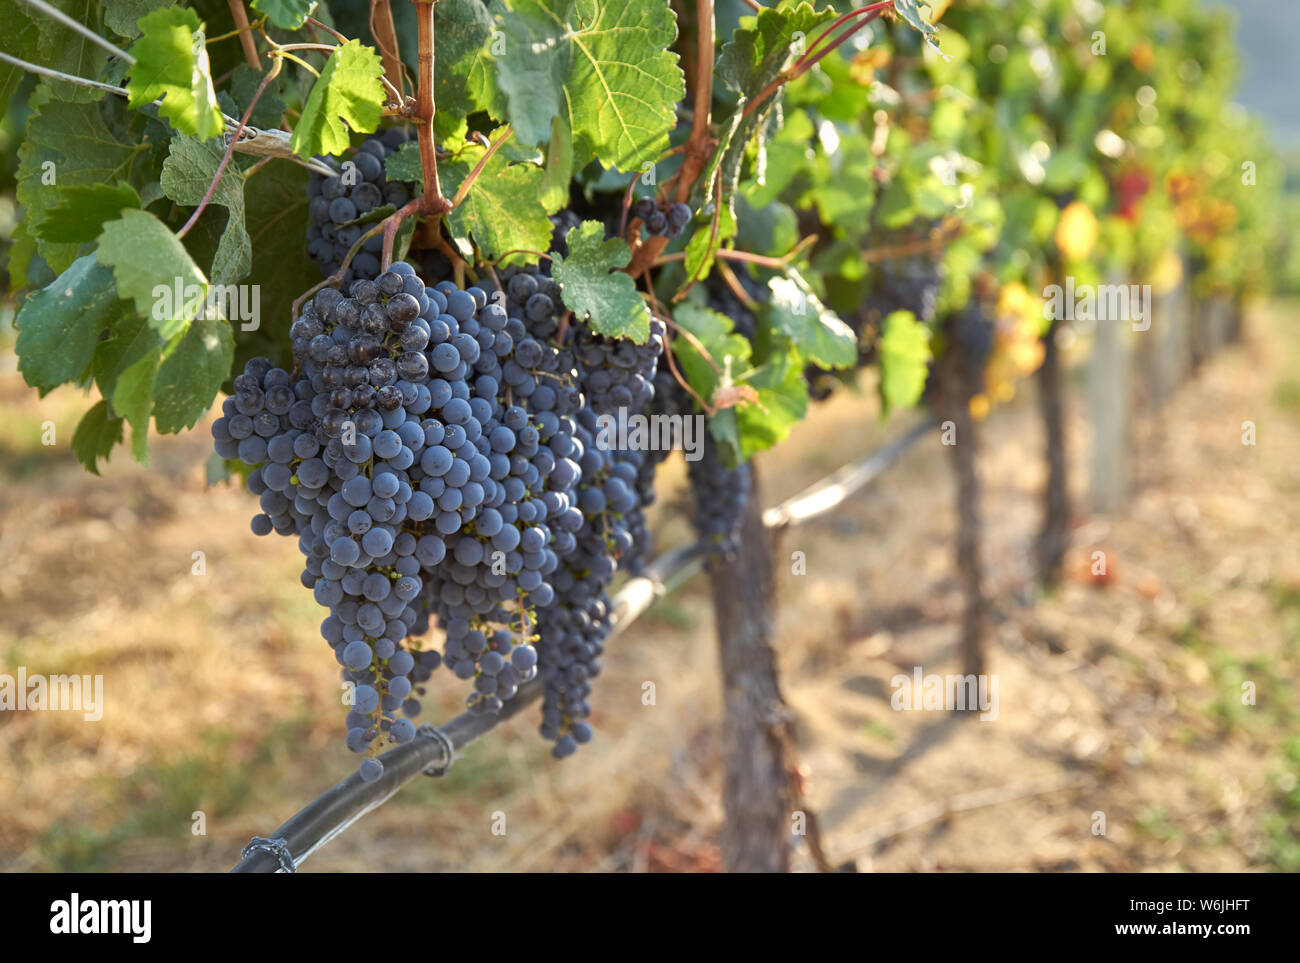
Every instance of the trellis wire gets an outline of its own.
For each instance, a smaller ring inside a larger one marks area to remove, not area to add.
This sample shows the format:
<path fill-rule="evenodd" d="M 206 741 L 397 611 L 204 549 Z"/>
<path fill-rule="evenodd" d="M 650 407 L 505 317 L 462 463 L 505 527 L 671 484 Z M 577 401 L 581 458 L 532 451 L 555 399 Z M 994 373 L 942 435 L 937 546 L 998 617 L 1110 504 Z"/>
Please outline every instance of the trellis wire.
<path fill-rule="evenodd" d="M 257 837 L 245 849 L 233 873 L 287 872 L 286 863 L 296 870 L 307 858 L 366 814 L 380 806 L 421 773 L 439 777 L 449 769 L 457 753 L 540 698 L 544 688 L 540 676 L 525 685 L 496 715 L 463 713 L 437 728 L 421 725 L 416 739 L 381 756 L 384 768 L 380 780 L 364 783 L 356 772 L 335 785 L 290 818 L 268 838 Z M 933 427 L 933 421 L 923 421 L 891 443 L 837 471 L 763 514 L 764 525 L 779 531 L 807 521 L 830 510 L 878 477 Z M 698 542 L 669 551 L 648 564 L 643 573 L 628 580 L 612 600 L 610 639 L 621 634 L 657 599 L 673 591 L 701 569 L 707 550 Z"/>

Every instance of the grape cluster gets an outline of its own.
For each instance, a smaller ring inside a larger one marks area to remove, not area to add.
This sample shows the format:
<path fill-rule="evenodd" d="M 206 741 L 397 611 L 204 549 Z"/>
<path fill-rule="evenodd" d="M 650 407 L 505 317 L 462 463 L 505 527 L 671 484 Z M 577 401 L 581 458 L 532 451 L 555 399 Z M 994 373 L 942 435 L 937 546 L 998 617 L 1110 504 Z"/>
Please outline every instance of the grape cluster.
<path fill-rule="evenodd" d="M 693 497 L 692 523 L 697 535 L 709 547 L 710 561 L 714 559 L 731 560 L 739 548 L 739 535 L 751 487 L 750 465 L 742 464 L 735 468 L 729 468 L 723 463 L 718 448 L 711 435 L 706 434 L 701 457 L 695 461 L 687 461 L 688 475 Z"/>
<path fill-rule="evenodd" d="M 575 498 L 583 519 L 554 579 L 557 596 L 556 604 L 539 612 L 541 670 L 545 685 L 541 729 L 543 737 L 554 741 L 553 753 L 558 759 L 569 755 L 590 738 L 590 680 L 600 672 L 599 659 L 610 629 L 610 600 L 608 591 L 621 558 L 634 548 L 633 526 L 641 514 L 635 484 L 642 453 L 602 449 L 596 442 L 596 416 L 588 406 L 579 411 L 574 441 L 581 472 Z"/>
<path fill-rule="evenodd" d="M 551 251 L 566 258 L 570 255 L 567 243 L 567 236 L 570 230 L 580 225 L 583 219 L 569 209 L 564 209 L 549 217 L 553 229 L 552 232 Z M 616 235 L 607 228 L 606 237 L 615 236 Z"/>
<path fill-rule="evenodd" d="M 693 216 L 690 206 L 684 203 L 674 203 L 663 209 L 653 198 L 641 198 L 633 205 L 633 212 L 643 223 L 648 234 L 652 236 L 665 236 L 671 238 L 679 236 L 690 222 Z"/>
<path fill-rule="evenodd" d="M 365 316 L 367 331 L 362 331 L 361 311 L 351 301 L 354 332 L 339 324 L 328 334 L 321 319 L 346 303 L 336 290 L 325 289 L 291 331 L 302 372 L 297 379 L 259 357 L 248 362 L 212 431 L 218 455 L 253 466 L 246 482 L 263 509 L 251 522 L 254 533 L 296 535 L 305 563 L 301 581 L 330 612 L 320 628 L 352 686 L 346 742 L 360 753 L 386 735 L 392 742 L 408 742 L 416 732 L 408 717 L 419 709 L 411 691 L 440 664 L 437 652 L 424 652 L 408 639 L 428 627 L 419 601 L 426 588 L 416 556 L 419 541 L 408 525 L 429 510 L 426 497 L 413 490 L 409 473 L 411 450 L 406 444 L 432 400 L 420 369 L 424 356 L 418 349 L 400 351 L 396 363 L 390 358 L 420 311 L 417 300 L 401 290 L 403 277 L 397 274 L 397 293 Z M 370 757 L 362 763 L 361 777 L 373 781 L 383 774 L 378 760 Z"/>
<path fill-rule="evenodd" d="M 571 344 L 586 343 L 586 327 L 570 328 L 561 345 L 557 316 L 561 302 L 559 286 L 540 269 L 510 268 L 503 273 L 509 313 L 523 318 L 531 336 L 555 355 L 556 363 L 550 371 L 558 377 L 557 404 L 574 419 L 569 461 L 577 466 L 577 480 L 572 490 L 575 509 L 560 520 L 562 538 L 555 545 L 561 563 L 551 579 L 556 593 L 555 603 L 539 610 L 537 628 L 544 692 L 541 735 L 554 742 L 553 756 L 564 759 L 590 738 L 590 682 L 599 672 L 599 661 L 610 627 L 608 590 L 620 562 L 633 548 L 638 533 L 644 531 L 644 515 L 635 482 L 647 453 L 603 448 L 597 442 L 597 412 L 587 399 L 588 375 L 602 371 L 586 367 L 576 356 Z"/>
<path fill-rule="evenodd" d="M 364 753 L 385 733 L 396 743 L 410 739 L 415 729 L 394 711 L 419 712 L 411 689 L 441 662 L 475 685 L 468 701 L 472 711 L 494 711 L 537 672 L 537 652 L 531 644 L 535 610 L 555 599 L 546 577 L 558 567 L 557 550 L 583 522 L 570 497 L 579 469 L 568 456 L 574 421 L 555 412 L 557 392 L 532 373 L 554 365 L 558 352 L 548 352 L 479 287 L 463 291 L 448 282 L 427 289 L 407 264 L 377 277 L 354 281 L 347 297 L 328 287 L 317 294 L 291 329 L 299 380 L 257 358 L 249 363 L 213 432 L 218 453 L 254 466 L 248 485 L 263 501 L 254 532 L 296 534 L 307 561 L 303 580 L 330 612 L 321 629 L 355 688 L 346 743 Z M 407 638 L 427 631 L 431 613 L 447 633 L 444 655 L 420 652 Z M 371 757 L 362 764 L 362 778 L 378 778 L 383 768 Z M 532 412 L 502 398 L 532 399 Z"/>
<path fill-rule="evenodd" d="M 440 664 L 473 686 L 466 702 L 471 712 L 495 712 L 539 673 L 545 681 L 542 731 L 562 758 L 591 737 L 588 700 L 609 626 L 609 587 L 620 557 L 628 553 L 644 524 L 637 484 L 645 453 L 602 450 L 596 443 L 596 415 L 582 391 L 585 368 L 559 334 L 560 288 L 537 267 L 504 271 L 505 290 L 492 297 L 480 286 L 462 290 L 447 280 L 428 288 L 410 265 L 400 263 L 373 279 L 358 278 L 343 292 L 325 287 L 310 300 L 290 329 L 296 366 L 292 375 L 259 358 L 248 362 L 212 431 L 218 455 L 250 465 L 248 487 L 261 498 L 254 533 L 294 535 L 306 560 L 302 580 L 329 613 L 320 628 L 352 686 L 346 744 L 364 755 L 362 779 L 379 779 L 383 765 L 373 756 L 378 743 L 411 740 L 423 684 Z M 436 621 L 446 635 L 442 652 L 424 651 L 416 640 Z"/>
<path fill-rule="evenodd" d="M 880 321 L 894 311 L 908 311 L 923 323 L 929 324 L 934 320 L 938 295 L 944 275 L 944 269 L 937 255 L 928 251 L 917 252 L 881 261 L 872 273 L 871 290 L 864 303 L 864 312 L 879 330 Z M 873 235 L 873 242 L 885 246 L 912 245 L 920 238 L 929 237 L 939 226 L 939 221 L 918 221 L 902 233 Z"/>
<path fill-rule="evenodd" d="M 666 328 L 658 318 L 650 320 L 650 335 L 646 343 L 638 345 L 628 339 L 607 337 L 593 332 L 589 327 L 579 326 L 575 331 L 573 351 L 578 359 L 580 384 L 595 414 L 616 414 L 620 409 L 629 413 L 642 412 L 654 395 L 653 377 L 665 344 Z"/>
<path fill-rule="evenodd" d="M 908 311 L 922 323 L 929 324 L 934 321 L 938 296 L 944 276 L 943 264 L 928 250 L 880 261 L 870 274 L 870 289 L 856 315 L 843 318 L 857 334 L 859 344 L 858 367 L 867 367 L 876 361 L 878 338 L 886 318 L 895 311 Z M 914 245 L 918 239 L 930 236 L 939 225 L 939 221 L 919 221 L 898 232 L 872 232 L 873 245 L 882 247 Z M 845 378 L 812 364 L 804 371 L 811 399 L 824 401 Z"/>
<path fill-rule="evenodd" d="M 313 172 L 308 183 L 310 225 L 307 230 L 308 250 L 326 277 L 334 274 L 352 247 L 372 224 L 360 224 L 356 221 L 385 204 L 399 209 L 413 197 L 414 185 L 386 180 L 385 159 L 409 139 L 405 127 L 393 127 L 367 138 L 351 160 L 352 168 L 345 167 L 339 176 L 329 177 Z M 382 236 L 377 234 L 367 240 L 351 263 L 345 276 L 345 284 L 357 278 L 373 279 L 379 274 Z M 330 166 L 339 166 L 334 158 L 317 158 Z"/>
<path fill-rule="evenodd" d="M 652 533 L 644 523 L 645 511 L 656 501 L 655 480 L 658 468 L 671 454 L 670 450 L 657 448 L 644 452 L 637 474 L 636 488 L 641 508 L 642 523 L 633 529 L 634 542 L 632 550 L 623 560 L 623 565 L 631 574 L 639 574 L 653 552 Z M 661 353 L 659 363 L 652 377 L 653 397 L 646 411 L 652 416 L 688 418 L 696 414 L 695 405 L 687 391 L 678 383 Z M 665 351 L 670 350 L 665 343 Z"/>
<path fill-rule="evenodd" d="M 740 299 L 732 287 L 718 275 L 710 275 L 707 286 L 708 298 L 708 307 L 732 320 L 733 331 L 753 343 L 757 330 L 757 320 L 755 314 Z M 737 271 L 734 276 L 751 301 L 760 303 L 768 297 L 768 291 L 765 285 L 751 277 L 747 271 Z"/>
<path fill-rule="evenodd" d="M 982 369 L 992 351 L 994 342 L 994 324 L 977 300 L 973 297 L 964 308 L 949 319 L 948 330 L 955 344 L 961 352 L 965 363 L 976 370 Z"/>
<path fill-rule="evenodd" d="M 973 296 L 962 309 L 941 319 L 946 345 L 942 358 L 928 363 L 926 380 L 921 399 L 924 404 L 934 407 L 941 407 L 954 404 L 965 405 L 983 389 L 985 367 L 993 349 L 995 337 L 994 324 L 979 299 Z"/>

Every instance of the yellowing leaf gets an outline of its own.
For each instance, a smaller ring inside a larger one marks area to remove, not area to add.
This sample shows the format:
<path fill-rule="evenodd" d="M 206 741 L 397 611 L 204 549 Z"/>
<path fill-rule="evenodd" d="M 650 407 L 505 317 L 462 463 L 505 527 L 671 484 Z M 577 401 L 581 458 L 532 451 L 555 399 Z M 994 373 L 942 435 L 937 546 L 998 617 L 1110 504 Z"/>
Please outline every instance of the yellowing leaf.
<path fill-rule="evenodd" d="M 1085 259 L 1091 251 L 1097 239 L 1099 229 L 1097 219 L 1089 207 L 1082 202 L 1074 201 L 1061 212 L 1054 238 L 1064 260 L 1068 263 Z"/>

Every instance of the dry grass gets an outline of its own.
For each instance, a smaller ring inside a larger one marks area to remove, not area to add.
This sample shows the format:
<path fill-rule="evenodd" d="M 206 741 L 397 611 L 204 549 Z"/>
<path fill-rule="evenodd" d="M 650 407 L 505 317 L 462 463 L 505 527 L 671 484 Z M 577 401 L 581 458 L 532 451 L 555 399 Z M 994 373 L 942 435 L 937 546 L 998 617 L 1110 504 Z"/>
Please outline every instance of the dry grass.
<path fill-rule="evenodd" d="M 1042 478 L 1039 423 L 1027 397 L 999 412 L 984 426 L 986 556 L 996 609 L 989 668 L 999 676 L 1000 719 L 985 723 L 889 709 L 889 678 L 914 666 L 956 672 L 951 480 L 940 446 L 923 445 L 853 503 L 784 539 L 782 553 L 806 552 L 808 575 L 785 574 L 781 584 L 780 655 L 786 693 L 798 716 L 810 792 L 833 857 L 880 869 L 1238 869 L 1271 865 L 1287 842 L 1265 828 L 1276 801 L 1274 768 L 1298 712 L 1293 692 L 1300 649 L 1300 420 L 1291 373 L 1300 354 L 1293 308 L 1259 317 L 1251 344 L 1223 355 L 1142 433 L 1141 486 L 1122 517 L 1094 520 L 1078 529 L 1069 582 L 1050 598 L 1034 598 L 1027 561 Z M 341 744 L 337 670 L 316 629 L 321 614 L 298 581 L 299 561 L 291 541 L 256 539 L 247 528 L 252 500 L 233 488 L 204 489 L 207 425 L 182 438 L 155 439 L 151 471 L 116 456 L 101 480 L 83 474 L 64 445 L 40 446 L 44 420 L 66 441 L 85 399 L 61 390 L 38 402 L 9 366 L 0 379 L 0 669 L 104 674 L 107 709 L 97 724 L 63 712 L 0 714 L 0 870 L 225 870 L 251 835 L 266 833 L 355 764 Z M 595 695 L 597 739 L 565 765 L 548 759 L 530 713 L 474 746 L 443 780 L 421 780 L 313 857 L 308 870 L 705 870 L 717 868 L 720 774 L 716 653 L 706 593 L 698 581 L 661 603 L 611 649 Z M 762 459 L 765 502 L 775 502 L 891 436 L 867 391 L 822 405 L 796 437 Z M 926 805 L 977 790 L 1029 791 L 1060 784 L 1068 787 L 909 826 L 906 818 Z M 668 545 L 687 534 L 672 509 L 684 473 L 671 463 L 659 512 Z M 459 711 L 463 686 L 436 674 L 425 717 L 441 719 Z M 1112 578 L 1102 587 L 1085 574 L 1093 548 L 1106 550 Z M 1082 466 L 1088 438 L 1075 404 L 1073 465 Z M 1238 438 L 1246 417 L 1259 423 L 1260 445 L 1245 449 Z M 1257 682 L 1259 705 L 1240 706 L 1240 680 Z M 643 682 L 655 682 L 657 705 L 642 705 Z M 1108 819 L 1104 838 L 1089 832 L 1096 811 Z M 193 552 L 205 552 L 206 575 L 192 574 Z M 191 833 L 194 812 L 205 814 L 206 836 Z M 505 813 L 506 835 L 492 834 L 494 814 Z"/>

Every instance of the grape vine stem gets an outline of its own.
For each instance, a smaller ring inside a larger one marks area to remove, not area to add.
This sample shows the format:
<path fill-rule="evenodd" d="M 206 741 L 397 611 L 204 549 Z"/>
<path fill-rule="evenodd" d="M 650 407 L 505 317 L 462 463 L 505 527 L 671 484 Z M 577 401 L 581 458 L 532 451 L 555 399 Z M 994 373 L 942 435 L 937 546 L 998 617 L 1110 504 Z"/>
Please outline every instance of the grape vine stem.
<path fill-rule="evenodd" d="M 348 38 L 337 30 L 315 18 L 311 17 L 307 17 L 306 22 L 312 26 L 321 29 L 335 38 L 342 44 L 348 42 Z"/>
<path fill-rule="evenodd" d="M 714 0 L 696 0 L 697 62 L 694 78 L 694 103 L 691 132 L 685 146 L 685 156 L 681 167 L 671 179 L 665 182 L 660 192 L 661 198 L 667 198 L 670 187 L 677 202 L 686 203 L 696 181 L 705 168 L 717 145 L 711 133 L 711 112 L 715 50 Z M 666 236 L 654 236 L 636 248 L 631 262 L 625 270 L 635 278 L 642 275 L 662 253 L 669 240 Z"/>
<path fill-rule="evenodd" d="M 495 152 L 509 139 L 513 132 L 513 128 L 508 124 L 501 134 L 495 141 L 491 142 L 484 154 L 459 187 L 450 204 L 452 209 L 456 208 L 466 197 L 471 187 Z"/>
<path fill-rule="evenodd" d="M 418 213 L 421 207 L 422 201 L 419 197 L 410 201 L 400 209 L 393 214 L 384 219 L 382 223 L 383 241 L 381 260 L 381 269 L 386 272 L 391 265 L 394 242 L 396 234 L 402 220 L 411 215 Z"/>
<path fill-rule="evenodd" d="M 937 254 L 944 249 L 951 240 L 963 233 L 964 229 L 960 221 L 954 219 L 942 228 L 933 232 L 928 237 L 897 245 L 868 248 L 862 252 L 863 259 L 869 263 L 880 262 L 922 253 Z"/>
<path fill-rule="evenodd" d="M 743 109 L 742 118 L 747 117 L 767 100 L 777 89 L 801 76 L 827 55 L 886 10 L 893 7 L 893 0 L 883 0 L 877 3 L 851 11 L 838 18 L 827 27 L 795 62 L 785 69 Z M 854 18 L 862 18 L 821 50 L 817 49 L 824 39 L 840 26 Z"/>
<path fill-rule="evenodd" d="M 40 76 L 44 76 L 93 89 L 101 90 L 124 98 L 130 96 L 124 88 L 69 74 L 47 67 L 37 65 L 0 51 L 0 62 L 8 63 Z"/>
<path fill-rule="evenodd" d="M 418 34 L 418 63 L 417 130 L 423 180 L 422 211 L 437 220 L 451 208 L 442 191 L 438 171 L 433 129 L 435 110 L 434 84 L 435 80 L 435 0 L 412 0 L 416 10 Z"/>
<path fill-rule="evenodd" d="M 809 235 L 801 240 L 797 245 L 784 255 L 778 256 L 762 255 L 734 249 L 720 248 L 714 254 L 719 259 L 746 262 L 760 266 L 779 270 L 785 268 L 807 248 L 816 244 L 818 239 L 816 235 Z M 686 252 L 676 252 L 661 257 L 655 262 L 656 266 L 686 259 Z"/>
<path fill-rule="evenodd" d="M 223 156 L 204 196 L 188 220 L 177 233 L 177 238 L 184 238 L 197 221 L 210 202 L 226 170 L 233 155 L 235 145 L 245 128 L 256 105 L 272 79 L 279 73 L 283 62 L 281 58 L 275 57 L 270 68 L 265 74 L 250 101 L 235 130 L 231 135 Z"/>
<path fill-rule="evenodd" d="M 373 36 L 380 51 L 386 78 L 392 88 L 397 90 L 399 103 L 403 101 L 406 80 L 404 66 L 401 61 L 391 7 L 390 0 L 371 0 L 370 7 L 369 25 Z"/>
<path fill-rule="evenodd" d="M 716 257 L 718 250 L 722 204 L 722 172 L 719 166 L 714 179 L 714 209 L 710 227 L 710 234 L 706 251 L 713 251 Z M 706 260 L 688 280 L 686 284 L 673 296 L 673 302 L 678 303 L 684 298 L 691 287 L 707 273 L 705 269 L 708 264 Z"/>
<path fill-rule="evenodd" d="M 255 40 L 250 31 L 250 23 L 242 0 L 227 0 L 236 27 L 247 64 L 255 70 L 262 71 L 262 66 L 258 54 Z"/>
<path fill-rule="evenodd" d="M 754 300 L 744 288 L 725 260 L 718 260 L 717 265 L 719 274 L 740 303 L 751 312 L 756 312 L 759 307 L 758 302 Z"/>
<path fill-rule="evenodd" d="M 246 31 L 263 31 L 267 17 L 262 17 L 249 23 L 246 27 L 238 28 L 216 36 L 208 37 L 206 43 L 210 45 L 235 37 Z M 233 69 L 214 79 L 214 86 L 219 86 L 233 75 Z"/>

